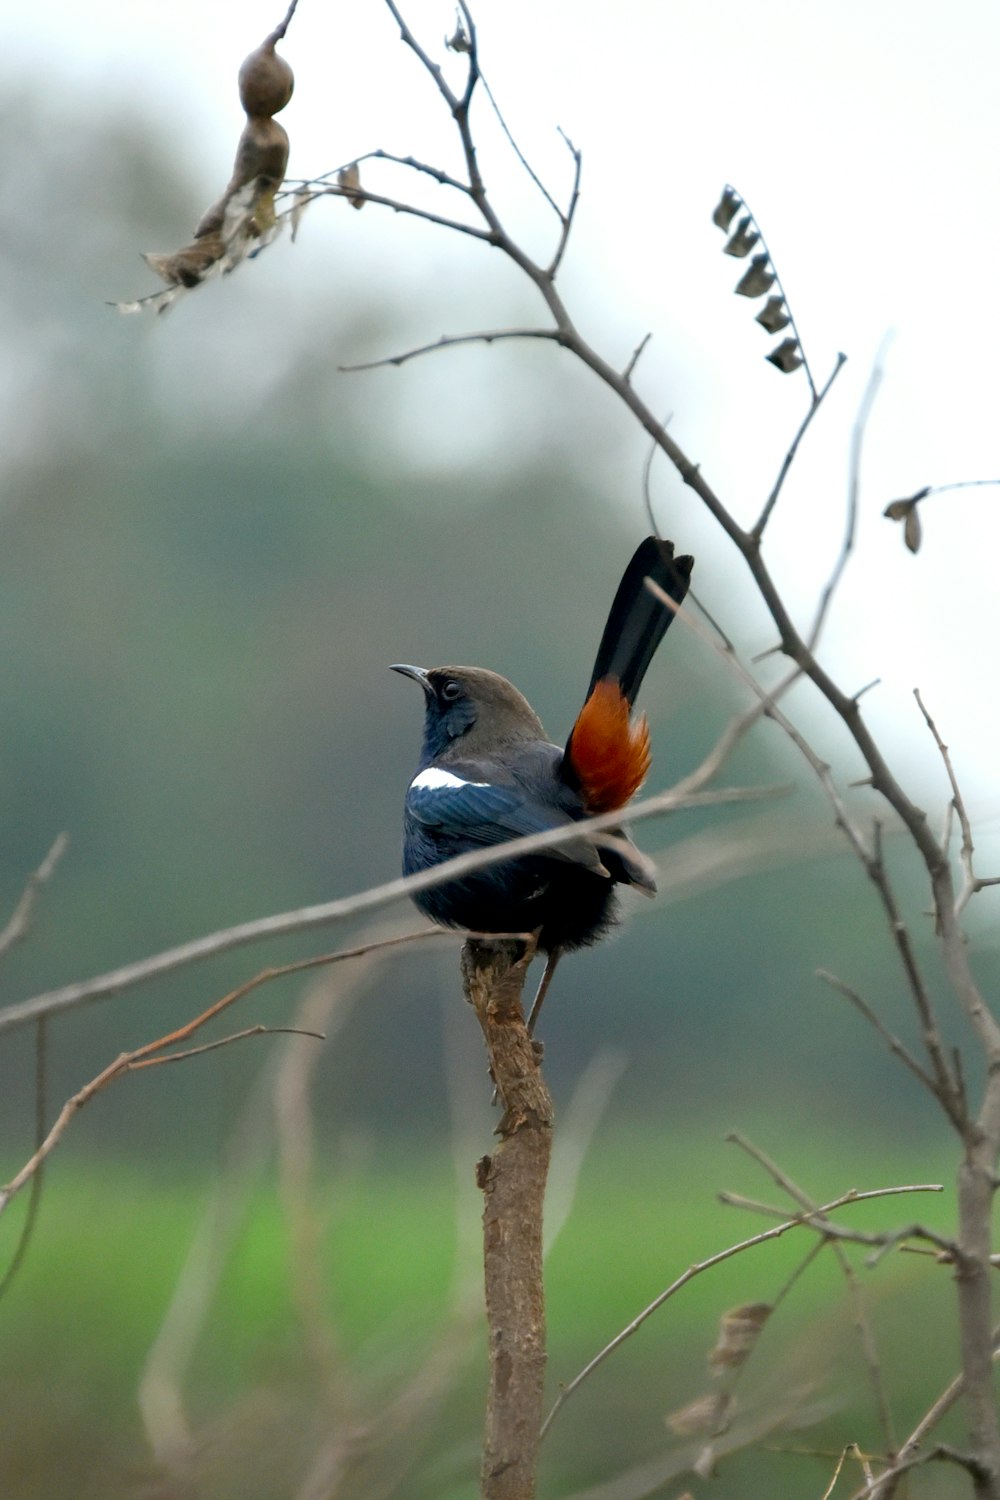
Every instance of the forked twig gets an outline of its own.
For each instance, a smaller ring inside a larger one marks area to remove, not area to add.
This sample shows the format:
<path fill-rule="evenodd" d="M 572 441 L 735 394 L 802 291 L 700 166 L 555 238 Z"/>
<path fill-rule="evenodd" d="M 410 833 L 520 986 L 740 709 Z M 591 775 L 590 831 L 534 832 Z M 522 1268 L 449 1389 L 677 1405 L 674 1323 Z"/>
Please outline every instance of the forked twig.
<path fill-rule="evenodd" d="M 851 1190 L 810 1213 L 806 1211 L 764 1231 L 736 1243 L 702 1261 L 693 1264 L 667 1287 L 600 1351 L 561 1391 L 542 1426 L 541 1435 L 545 1436 L 562 1407 L 586 1379 L 592 1374 L 666 1302 L 698 1275 L 745 1251 L 779 1238 L 794 1228 L 809 1227 L 817 1216 L 827 1219 L 830 1214 L 849 1204 L 904 1193 L 942 1190 L 939 1186 L 918 1184 L 863 1191 Z"/>
<path fill-rule="evenodd" d="M 119 1056 L 66 1102 L 57 1119 L 34 1154 L 9 1183 L 0 1190 L 0 1214 L 4 1211 L 15 1196 L 34 1175 L 58 1144 L 74 1116 L 99 1093 L 124 1074 L 158 1063 L 175 1060 L 175 1054 L 157 1056 L 186 1041 L 208 1022 L 258 987 L 277 978 L 304 972 L 371 952 L 373 945 L 367 944 L 356 948 L 340 950 L 264 970 L 222 997 L 187 1023 L 165 1035 Z M 418 940 L 432 933 L 432 929 L 384 940 L 376 946 L 387 947 Z M 253 1028 L 225 1040 L 230 1041 L 258 1033 L 261 1028 Z M 209 1049 L 199 1047 L 184 1055 L 193 1055 Z"/>

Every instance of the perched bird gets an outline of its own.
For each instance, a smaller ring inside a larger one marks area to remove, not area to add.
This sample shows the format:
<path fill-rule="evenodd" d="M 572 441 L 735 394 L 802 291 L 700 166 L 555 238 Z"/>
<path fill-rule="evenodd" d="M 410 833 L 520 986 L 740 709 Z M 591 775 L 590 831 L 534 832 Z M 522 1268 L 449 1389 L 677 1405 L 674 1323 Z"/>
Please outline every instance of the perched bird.
<path fill-rule="evenodd" d="M 465 666 L 422 668 L 397 663 L 390 669 L 417 680 L 425 695 L 425 728 L 420 763 L 405 798 L 403 870 L 407 874 L 422 871 L 457 855 L 624 807 L 642 784 L 651 762 L 646 716 L 630 717 L 635 698 L 654 653 L 675 614 L 644 585 L 649 577 L 679 605 L 687 593 L 693 558 L 674 556 L 673 544 L 649 536 L 636 550 L 622 577 L 604 629 L 586 698 L 563 750 L 548 741 L 541 722 L 525 698 L 510 682 L 490 670 Z M 561 953 L 597 942 L 615 921 L 617 884 L 655 893 L 652 866 L 622 830 L 581 836 L 543 853 L 513 857 L 415 895 L 416 905 L 436 923 L 483 932 L 534 932 L 549 961 L 532 1012 L 532 1023 Z"/>

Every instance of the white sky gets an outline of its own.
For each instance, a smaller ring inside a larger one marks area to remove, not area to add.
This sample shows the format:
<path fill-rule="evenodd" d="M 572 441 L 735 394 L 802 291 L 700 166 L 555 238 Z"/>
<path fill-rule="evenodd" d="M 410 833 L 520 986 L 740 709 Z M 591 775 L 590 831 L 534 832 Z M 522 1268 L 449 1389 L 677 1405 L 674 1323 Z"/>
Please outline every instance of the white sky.
<path fill-rule="evenodd" d="M 1000 476 L 997 373 L 1000 101 L 1000 10 L 994 0 L 805 3 L 801 0 L 575 3 L 553 0 L 482 0 L 477 9 L 483 68 L 531 162 L 560 197 L 570 180 L 559 124 L 584 151 L 584 196 L 562 288 L 584 331 L 619 365 L 647 330 L 654 336 L 635 381 L 656 410 L 672 414 L 672 433 L 744 520 L 755 514 L 807 399 L 802 377 L 781 377 L 762 360 L 770 344 L 752 320 L 758 305 L 729 295 L 743 265 L 725 258 L 709 215 L 724 181 L 736 183 L 764 227 L 820 382 L 841 348 L 851 356 L 790 484 L 773 531 L 773 566 L 801 620 L 815 599 L 842 533 L 850 428 L 877 347 L 892 332 L 885 379 L 866 439 L 859 546 L 827 638 L 828 660 L 847 689 L 883 678 L 865 702 L 871 719 L 936 796 L 944 790 L 909 694 L 918 684 L 949 742 L 986 835 L 981 848 L 1000 863 L 1000 799 L 995 776 L 1000 725 L 995 644 L 1000 628 L 996 563 L 1000 488 L 940 495 L 924 507 L 925 549 L 913 559 L 880 511 L 885 501 L 929 483 Z M 55 72 L 100 99 L 119 94 L 172 125 L 210 200 L 225 182 L 241 120 L 234 83 L 238 62 L 280 18 L 283 0 L 53 0 L 9 10 L 4 67 L 15 81 Z M 378 146 L 457 168 L 450 123 L 380 0 L 302 0 L 283 49 L 296 72 L 296 95 L 282 118 L 292 137 L 291 173 L 310 176 Z M 520 363 L 511 349 L 445 354 L 367 379 L 372 427 L 411 466 L 494 461 L 516 440 L 510 421 L 539 422 L 547 390 L 579 391 L 587 428 L 605 421 L 606 485 L 630 507 L 630 535 L 638 535 L 638 473 L 646 445 L 605 399 L 573 375 L 565 356 L 546 346 Z M 504 320 L 516 295 L 525 321 L 542 311 L 489 250 L 369 209 L 361 216 L 327 203 L 307 217 L 300 246 L 276 245 L 267 274 L 294 299 L 313 275 L 340 276 L 349 289 L 383 282 L 388 300 L 409 302 L 414 343 Z M 699 569 L 702 590 L 736 629 L 745 608 L 743 577 L 689 497 L 683 545 L 715 565 Z M 540 252 L 552 232 L 547 211 L 504 164 L 494 133 L 481 115 L 486 171 L 501 209 Z M 455 19 L 450 5 L 414 0 L 405 11 L 426 46 L 438 52 Z M 745 633 L 755 650 L 773 639 L 755 615 Z M 364 181 L 392 192 L 409 186 L 367 168 Z M 657 495 L 681 494 L 665 466 L 656 471 Z M 425 202 L 448 211 L 440 189 L 419 186 Z M 141 267 L 122 297 L 149 289 Z M 165 342 L 181 309 L 157 330 Z M 374 341 L 369 357 L 395 351 Z M 514 372 L 501 403 L 495 390 Z"/>

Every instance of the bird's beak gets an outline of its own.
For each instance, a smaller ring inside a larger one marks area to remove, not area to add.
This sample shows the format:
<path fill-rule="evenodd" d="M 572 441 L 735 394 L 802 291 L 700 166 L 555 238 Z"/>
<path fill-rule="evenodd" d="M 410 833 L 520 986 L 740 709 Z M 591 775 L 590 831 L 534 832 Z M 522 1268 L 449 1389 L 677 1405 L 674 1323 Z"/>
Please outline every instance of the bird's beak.
<path fill-rule="evenodd" d="M 420 684 L 426 694 L 430 696 L 433 691 L 426 669 L 417 666 L 405 664 L 392 664 L 389 669 L 411 678 Z"/>

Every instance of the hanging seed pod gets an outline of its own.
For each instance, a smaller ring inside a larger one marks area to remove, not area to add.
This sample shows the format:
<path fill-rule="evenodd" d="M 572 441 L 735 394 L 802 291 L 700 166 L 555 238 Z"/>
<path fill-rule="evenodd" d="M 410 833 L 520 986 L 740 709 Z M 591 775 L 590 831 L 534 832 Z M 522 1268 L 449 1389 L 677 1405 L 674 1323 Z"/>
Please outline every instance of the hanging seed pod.
<path fill-rule="evenodd" d="M 770 354 L 766 356 L 767 361 L 771 363 L 783 373 L 791 373 L 803 363 L 797 339 L 787 338 Z"/>
<path fill-rule="evenodd" d="M 276 45 L 285 35 L 298 3 L 292 0 L 282 23 L 243 61 L 238 74 L 239 95 L 247 120 L 239 141 L 230 180 L 223 193 L 202 216 L 196 228 L 194 243 L 171 254 L 151 253 L 145 256 L 148 265 L 166 284 L 168 289 L 131 303 L 118 304 L 121 311 L 136 311 L 148 306 L 157 311 L 164 311 L 183 291 L 199 285 L 212 270 L 232 271 L 258 244 L 271 238 L 278 227 L 274 196 L 284 179 L 289 153 L 288 133 L 272 117 L 287 105 L 293 94 L 294 78 L 290 64 L 275 52 Z"/>
<path fill-rule="evenodd" d="M 731 187 L 727 186 L 724 191 L 720 200 L 713 213 L 712 218 L 713 223 L 723 231 L 727 231 L 735 215 L 742 206 L 741 200 Z"/>
<path fill-rule="evenodd" d="M 272 34 L 242 62 L 238 75 L 239 97 L 247 116 L 270 118 L 284 108 L 291 99 L 294 87 L 294 76 L 290 64 L 274 50 L 278 35 Z"/>
<path fill-rule="evenodd" d="M 745 258 L 759 239 L 759 233 L 751 229 L 752 219 L 748 214 L 740 219 L 736 230 L 723 248 L 724 253 L 739 258 Z"/>
<path fill-rule="evenodd" d="M 252 116 L 248 120 L 239 140 L 231 180 L 226 192 L 227 197 L 237 188 L 262 177 L 276 188 L 283 181 L 289 153 L 289 138 L 282 125 L 272 119 Z"/>
<path fill-rule="evenodd" d="M 765 306 L 758 314 L 755 320 L 769 333 L 777 333 L 787 326 L 791 320 L 781 296 L 771 296 Z"/>
<path fill-rule="evenodd" d="M 734 289 L 736 294 L 754 298 L 766 294 L 774 284 L 775 275 L 769 268 L 769 258 L 766 252 L 753 257 L 751 264 Z"/>

